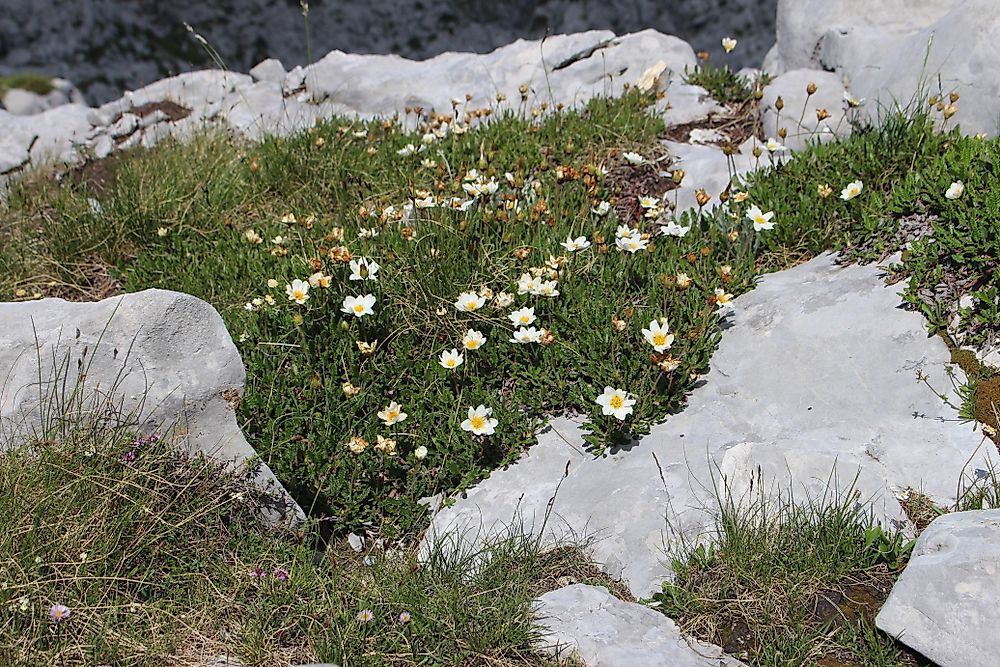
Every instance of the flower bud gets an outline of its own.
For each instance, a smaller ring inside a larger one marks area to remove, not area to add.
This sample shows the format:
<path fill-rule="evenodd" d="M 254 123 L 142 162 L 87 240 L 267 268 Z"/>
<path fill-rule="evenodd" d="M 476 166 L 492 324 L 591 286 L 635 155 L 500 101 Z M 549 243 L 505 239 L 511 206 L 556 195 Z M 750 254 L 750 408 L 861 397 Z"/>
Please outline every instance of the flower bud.
<path fill-rule="evenodd" d="M 695 194 L 695 197 L 699 207 L 703 207 L 708 204 L 711 199 L 710 195 L 703 189 L 698 189 Z"/>
<path fill-rule="evenodd" d="M 817 85 L 811 81 L 807 84 L 806 89 L 807 95 L 811 95 L 815 94 L 817 90 Z"/>
<path fill-rule="evenodd" d="M 778 111 L 782 110 L 784 106 L 784 102 L 782 97 L 778 96 L 775 102 L 775 107 Z"/>
<path fill-rule="evenodd" d="M 686 172 L 680 169 L 672 171 L 672 179 L 676 185 L 680 185 L 684 179 Z"/>
<path fill-rule="evenodd" d="M 777 133 L 778 135 L 781 139 L 785 139 L 787 136 L 787 129 L 783 127 L 779 128 Z"/>

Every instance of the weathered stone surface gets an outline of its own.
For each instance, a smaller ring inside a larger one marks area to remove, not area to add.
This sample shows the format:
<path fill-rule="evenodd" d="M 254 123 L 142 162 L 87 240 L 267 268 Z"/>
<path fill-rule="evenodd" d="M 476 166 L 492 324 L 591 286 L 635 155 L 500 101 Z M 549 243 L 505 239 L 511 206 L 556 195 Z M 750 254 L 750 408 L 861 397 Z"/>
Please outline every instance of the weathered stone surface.
<path fill-rule="evenodd" d="M 760 105 L 764 132 L 766 137 L 779 137 L 778 128 L 784 128 L 788 134 L 782 143 L 791 150 L 799 150 L 811 143 L 824 143 L 849 136 L 851 128 L 847 111 L 848 107 L 843 98 L 844 88 L 841 79 L 835 73 L 812 70 L 800 69 L 787 72 L 775 78 L 765 87 Z M 825 110 L 830 116 L 823 120 L 818 120 L 817 111 L 821 109 Z M 783 102 L 783 108 L 779 111 L 775 105 L 779 96 Z M 810 95 L 807 91 L 808 84 L 815 84 L 815 92 Z"/>
<path fill-rule="evenodd" d="M 703 145 L 670 141 L 663 142 L 674 158 L 669 169 L 683 169 L 686 175 L 680 187 L 669 193 L 666 199 L 676 206 L 677 215 L 697 208 L 696 191 L 703 188 L 712 198 L 706 210 L 714 208 L 719 205 L 718 195 L 728 187 L 732 179 L 754 169 L 767 166 L 769 162 L 768 157 L 755 158 L 752 153 L 754 146 L 760 144 L 753 137 L 744 142 L 731 157 L 735 170 L 731 170 L 730 160 L 718 145 Z M 774 159 L 783 160 L 786 156 L 778 155 Z"/>
<path fill-rule="evenodd" d="M 236 424 L 235 408 L 241 396 L 245 377 L 244 366 L 220 315 L 207 303 L 189 295 L 160 290 L 148 290 L 94 303 L 72 303 L 57 299 L 0 304 L 0 374 L 4 379 L 0 392 L 0 438 L 5 446 L 13 446 L 57 423 L 61 412 L 55 406 L 75 390 L 88 401 L 106 397 L 143 432 L 170 432 L 177 442 L 218 460 L 241 466 L 255 455 Z M 252 467 L 261 486 L 273 492 L 273 505 L 267 508 L 269 519 L 293 523 L 303 516 L 262 461 L 255 461 Z M 72 415 L 72 406 L 64 409 Z"/>
<path fill-rule="evenodd" d="M 99 107 L 100 111 L 114 115 L 127 112 L 136 107 L 151 103 L 170 101 L 192 110 L 196 115 L 204 116 L 206 107 L 220 101 L 236 89 L 251 85 L 252 79 L 248 75 L 218 70 L 204 70 L 166 78 L 134 91 L 128 92 L 121 98 Z"/>
<path fill-rule="evenodd" d="M 588 666 L 599 667 L 740 667 L 743 663 L 727 655 L 717 646 L 684 638 L 674 622 L 659 612 L 640 604 L 624 602 L 612 596 L 604 587 L 575 584 L 544 594 L 535 601 L 536 624 L 543 630 L 537 645 L 543 652 L 554 657 L 565 658 L 574 655 Z"/>
<path fill-rule="evenodd" d="M 898 286 L 885 286 L 875 266 L 836 266 L 828 254 L 792 269 L 763 277 L 756 288 L 738 298 L 703 385 L 693 391 L 685 408 L 654 428 L 648 437 L 600 459 L 586 453 L 576 422 L 554 419 L 519 463 L 492 475 L 434 518 L 427 544 L 447 534 L 481 538 L 516 520 L 553 542 L 572 534 L 595 536 L 593 555 L 612 576 L 623 575 L 634 594 L 646 597 L 670 576 L 668 554 L 686 541 L 712 539 L 713 485 L 725 470 L 737 499 L 757 464 L 770 487 L 790 489 L 799 498 L 843 495 L 852 487 L 885 526 L 902 525 L 906 519 L 891 492 L 909 486 L 921 489 L 939 503 L 949 504 L 966 460 L 970 474 L 984 467 L 979 436 L 914 377 L 919 369 L 938 390 L 950 387 L 945 370 L 950 354 L 939 338 L 928 338 L 922 315 L 899 308 Z"/>
<path fill-rule="evenodd" d="M 877 626 L 942 667 L 994 667 L 1000 652 L 1000 635 L 995 631 L 1000 619 L 997 601 L 1000 596 L 1000 509 L 943 515 L 932 522 L 919 537 L 910 560 L 876 619 Z"/>
<path fill-rule="evenodd" d="M 280 60 L 272 58 L 268 58 L 258 64 L 249 70 L 249 73 L 255 82 L 269 82 L 283 84 L 287 74 Z"/>
<path fill-rule="evenodd" d="M 40 94 L 26 90 L 15 88 L 9 90 L 3 95 L 2 104 L 6 111 L 14 115 L 32 115 L 65 104 L 86 104 L 82 94 L 68 80 L 56 78 L 51 81 L 53 89 L 48 93 Z"/>
<path fill-rule="evenodd" d="M 487 54 L 447 53 L 420 63 L 395 56 L 367 56 L 334 51 L 312 66 L 305 68 L 305 81 L 313 101 L 327 100 L 338 103 L 364 116 L 403 114 L 405 106 L 418 106 L 443 113 L 452 111 L 452 98 L 473 95 L 472 106 L 494 106 L 497 93 L 505 94 L 509 107 L 516 109 L 520 103 L 519 85 L 529 85 L 529 104 L 560 103 L 571 106 L 597 95 L 619 95 L 626 82 L 634 84 L 649 67 L 663 60 L 669 71 L 663 78 L 679 80 L 685 66 L 693 67 L 696 62 L 694 52 L 688 44 L 677 38 L 648 30 L 619 37 L 605 30 L 550 37 L 543 42 L 520 40 Z"/>
<path fill-rule="evenodd" d="M 965 0 L 881 0 L 874 2 L 867 0 L 779 0 L 777 9 L 776 42 L 774 53 L 765 58 L 773 64 L 764 69 L 775 76 L 799 68 L 822 69 L 827 65 L 823 54 L 826 40 L 835 34 L 847 34 L 860 28 L 871 27 L 887 33 L 903 34 L 929 26 Z M 919 63 L 920 58 L 914 53 L 870 51 L 862 55 L 872 61 L 872 66 L 881 66 L 892 60 L 910 60 Z"/>
<path fill-rule="evenodd" d="M 994 47 L 1000 40 L 1000 15 L 994 0 L 887 0 L 883 2 L 848 0 L 833 3 L 822 0 L 781 0 L 778 9 L 776 52 L 767 60 L 770 73 L 777 74 L 800 68 L 822 69 L 834 72 L 843 78 L 854 96 L 867 100 L 861 110 L 865 117 L 874 119 L 898 103 L 906 107 L 917 93 L 960 92 L 959 113 L 951 122 L 960 123 L 964 132 L 996 135 L 1000 129 L 995 111 L 995 101 L 1000 92 L 1000 55 Z"/>

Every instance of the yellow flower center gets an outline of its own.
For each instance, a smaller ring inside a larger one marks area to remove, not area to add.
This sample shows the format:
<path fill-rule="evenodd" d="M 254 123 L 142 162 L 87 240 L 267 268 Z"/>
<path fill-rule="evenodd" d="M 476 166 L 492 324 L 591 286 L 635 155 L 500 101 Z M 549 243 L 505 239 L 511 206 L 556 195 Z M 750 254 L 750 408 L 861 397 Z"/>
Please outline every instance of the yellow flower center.
<path fill-rule="evenodd" d="M 475 310 L 477 307 L 477 302 L 473 300 L 467 301 L 466 306 L 467 310 Z"/>
<path fill-rule="evenodd" d="M 296 300 L 302 300 L 305 298 L 305 294 L 303 291 L 299 290 L 294 290 L 293 293 L 293 298 Z"/>
<path fill-rule="evenodd" d="M 617 409 L 623 407 L 624 400 L 622 396 L 618 395 L 615 395 L 610 398 L 609 404 L 611 407 Z"/>
<path fill-rule="evenodd" d="M 364 311 L 364 305 L 360 303 L 356 303 L 353 308 L 355 312 L 360 313 Z"/>
<path fill-rule="evenodd" d="M 667 340 L 667 335 L 662 333 L 655 333 L 653 339 L 654 345 L 665 345 Z"/>
<path fill-rule="evenodd" d="M 479 416 L 477 415 L 470 418 L 470 423 L 473 429 L 477 430 L 483 428 L 486 422 L 485 417 Z"/>
<path fill-rule="evenodd" d="M 466 341 L 465 345 L 467 349 L 472 350 L 478 348 L 479 344 L 478 340 L 472 339 Z"/>
<path fill-rule="evenodd" d="M 446 361 L 447 366 L 452 368 L 455 367 L 456 363 L 456 359 L 452 358 L 451 358 Z"/>
<path fill-rule="evenodd" d="M 390 421 L 395 421 L 399 417 L 401 413 L 398 411 L 389 411 L 387 416 L 387 420 Z"/>

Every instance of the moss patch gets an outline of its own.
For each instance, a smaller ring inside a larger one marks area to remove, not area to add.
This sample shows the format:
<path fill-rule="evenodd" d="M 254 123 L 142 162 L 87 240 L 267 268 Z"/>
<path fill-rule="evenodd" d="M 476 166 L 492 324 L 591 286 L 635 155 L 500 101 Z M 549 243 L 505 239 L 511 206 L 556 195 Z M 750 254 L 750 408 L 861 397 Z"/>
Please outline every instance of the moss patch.
<path fill-rule="evenodd" d="M 54 88 L 52 81 L 52 77 L 47 75 L 30 73 L 22 73 L 8 76 L 0 76 L 0 97 L 4 96 L 8 90 L 15 89 L 21 89 L 41 95 L 49 94 Z"/>
<path fill-rule="evenodd" d="M 976 386 L 975 398 L 976 420 L 991 427 L 995 430 L 1000 430 L 1000 421 L 997 417 L 997 413 L 1000 412 L 1000 375 L 986 379 L 980 380 Z"/>

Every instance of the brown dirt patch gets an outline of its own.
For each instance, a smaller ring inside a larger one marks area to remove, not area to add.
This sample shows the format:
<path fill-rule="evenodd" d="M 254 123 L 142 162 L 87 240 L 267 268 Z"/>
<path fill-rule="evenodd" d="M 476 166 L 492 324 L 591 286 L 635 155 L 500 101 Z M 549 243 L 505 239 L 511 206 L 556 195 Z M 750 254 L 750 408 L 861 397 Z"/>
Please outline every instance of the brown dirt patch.
<path fill-rule="evenodd" d="M 617 160 L 609 169 L 606 179 L 606 184 L 614 200 L 615 209 L 622 223 L 636 224 L 642 220 L 644 211 L 639 204 L 639 197 L 662 197 L 670 191 L 676 189 L 677 185 L 671 178 L 670 171 L 673 159 L 666 147 L 659 143 L 647 155 L 647 162 L 640 165 L 633 165 L 621 159 Z"/>
<path fill-rule="evenodd" d="M 764 139 L 758 103 L 752 100 L 744 103 L 727 105 L 724 112 L 711 114 L 705 119 L 690 123 L 672 126 L 667 129 L 665 138 L 672 141 L 684 143 L 689 142 L 691 129 L 714 130 L 723 136 L 720 140 L 706 143 L 724 148 L 729 144 L 734 150 L 750 137 L 755 137 L 763 143 Z"/>
<path fill-rule="evenodd" d="M 157 111 L 162 111 L 167 117 L 167 121 L 174 122 L 184 119 L 192 113 L 191 109 L 170 100 L 160 100 L 162 101 L 152 102 L 132 107 L 128 112 L 141 117 L 145 117 Z M 115 120 L 121 117 L 120 113 Z"/>

